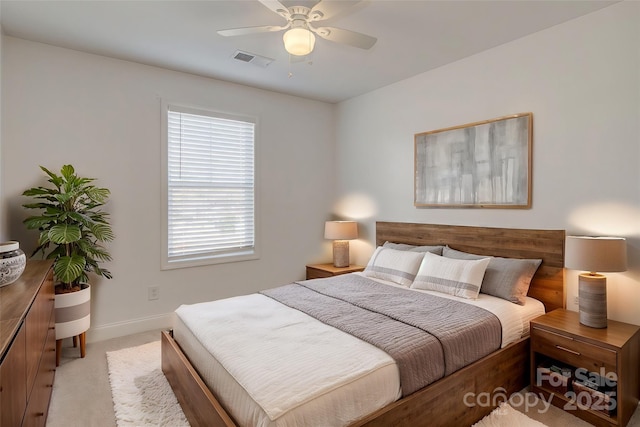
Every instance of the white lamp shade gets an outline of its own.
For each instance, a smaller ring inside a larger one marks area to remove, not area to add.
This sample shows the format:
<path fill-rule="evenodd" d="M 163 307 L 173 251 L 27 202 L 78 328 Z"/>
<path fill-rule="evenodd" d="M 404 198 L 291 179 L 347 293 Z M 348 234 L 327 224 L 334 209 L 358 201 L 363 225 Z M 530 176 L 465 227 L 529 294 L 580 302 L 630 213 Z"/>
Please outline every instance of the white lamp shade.
<path fill-rule="evenodd" d="M 292 28 L 284 33 L 283 38 L 286 51 L 292 55 L 301 56 L 305 56 L 313 51 L 315 43 L 315 35 L 310 31 L 304 28 Z"/>
<path fill-rule="evenodd" d="M 627 267 L 627 258 L 626 241 L 624 238 L 610 237 L 599 237 L 567 236 L 565 248 L 565 267 L 571 269 L 593 272 L 619 272 L 626 271 Z"/>
<path fill-rule="evenodd" d="M 354 221 L 327 221 L 325 224 L 325 239 L 336 240 L 349 240 L 357 238 L 357 223 Z"/>

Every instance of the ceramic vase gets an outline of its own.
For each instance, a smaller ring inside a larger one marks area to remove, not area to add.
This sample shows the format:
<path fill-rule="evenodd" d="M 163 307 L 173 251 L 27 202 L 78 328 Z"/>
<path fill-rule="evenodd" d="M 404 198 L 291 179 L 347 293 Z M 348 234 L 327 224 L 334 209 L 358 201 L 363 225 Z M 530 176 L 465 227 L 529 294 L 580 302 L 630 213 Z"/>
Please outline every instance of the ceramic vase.
<path fill-rule="evenodd" d="M 20 277 L 24 270 L 26 265 L 26 257 L 23 251 L 19 247 L 19 242 L 15 241 L 7 241 L 9 242 L 0 243 L 0 287 L 8 285 L 16 281 Z"/>

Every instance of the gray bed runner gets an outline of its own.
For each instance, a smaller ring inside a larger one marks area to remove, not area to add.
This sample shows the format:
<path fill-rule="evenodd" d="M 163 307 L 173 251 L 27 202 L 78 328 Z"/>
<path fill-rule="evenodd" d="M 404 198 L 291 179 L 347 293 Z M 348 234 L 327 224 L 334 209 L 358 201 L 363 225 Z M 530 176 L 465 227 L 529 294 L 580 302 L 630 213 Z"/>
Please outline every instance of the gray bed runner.
<path fill-rule="evenodd" d="M 501 324 L 497 317 L 488 311 L 478 307 L 449 299 L 381 284 L 361 276 L 351 274 L 328 278 L 303 281 L 260 292 L 261 293 L 373 345 L 388 353 L 398 363 L 403 397 L 487 355 L 501 346 Z"/>

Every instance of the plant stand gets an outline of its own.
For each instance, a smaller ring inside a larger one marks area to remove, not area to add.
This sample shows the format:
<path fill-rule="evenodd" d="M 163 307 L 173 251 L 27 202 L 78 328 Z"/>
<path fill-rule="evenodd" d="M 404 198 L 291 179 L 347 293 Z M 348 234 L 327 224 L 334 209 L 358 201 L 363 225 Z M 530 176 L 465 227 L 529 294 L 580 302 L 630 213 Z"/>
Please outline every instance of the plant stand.
<path fill-rule="evenodd" d="M 80 354 L 83 359 L 86 355 L 86 331 L 77 336 L 73 336 L 73 347 L 76 348 L 78 347 L 78 339 L 80 343 Z M 56 367 L 60 365 L 61 354 L 62 350 L 62 345 L 63 339 L 56 339 Z"/>

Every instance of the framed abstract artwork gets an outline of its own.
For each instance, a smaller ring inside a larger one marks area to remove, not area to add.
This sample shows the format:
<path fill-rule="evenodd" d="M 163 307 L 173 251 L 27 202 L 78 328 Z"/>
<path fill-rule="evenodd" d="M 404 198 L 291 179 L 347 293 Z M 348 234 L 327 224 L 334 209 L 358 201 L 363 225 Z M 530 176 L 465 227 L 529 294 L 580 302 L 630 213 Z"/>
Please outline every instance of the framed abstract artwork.
<path fill-rule="evenodd" d="M 442 129 L 415 134 L 414 169 L 414 206 L 419 207 L 517 208 L 526 209 L 531 207 L 532 133 L 532 113 L 522 113 L 499 118 Z"/>

